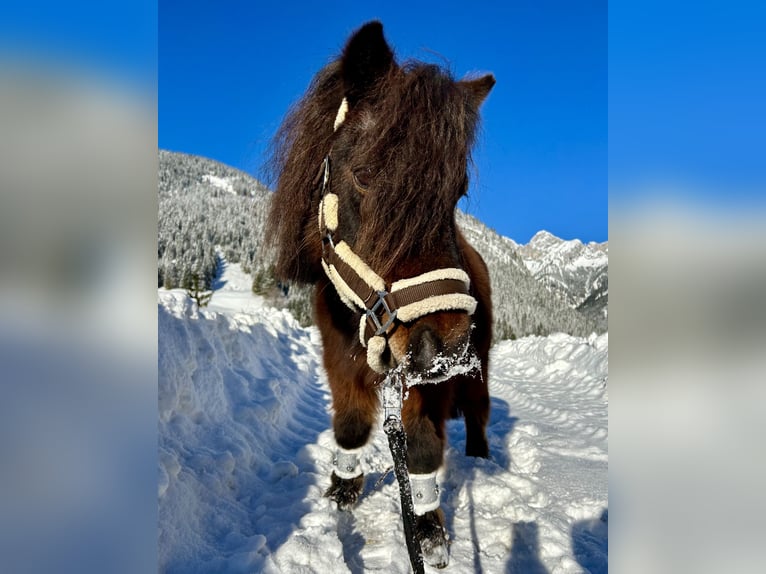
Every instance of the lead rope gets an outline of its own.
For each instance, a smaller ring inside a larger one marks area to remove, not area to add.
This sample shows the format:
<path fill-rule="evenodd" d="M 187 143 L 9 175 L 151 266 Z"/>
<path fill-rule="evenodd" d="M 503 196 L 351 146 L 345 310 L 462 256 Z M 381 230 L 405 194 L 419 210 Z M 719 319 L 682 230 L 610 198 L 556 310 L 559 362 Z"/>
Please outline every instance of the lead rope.
<path fill-rule="evenodd" d="M 406 435 L 404 431 L 401 417 L 402 403 L 402 383 L 398 373 L 390 372 L 385 379 L 380 387 L 380 396 L 384 411 L 384 423 L 383 427 L 387 437 L 394 464 L 394 470 L 399 486 L 405 539 L 411 565 L 415 574 L 424 574 L 424 564 L 420 542 L 417 538 L 415 528 L 415 513 L 411 486 L 406 462 L 407 450 Z"/>

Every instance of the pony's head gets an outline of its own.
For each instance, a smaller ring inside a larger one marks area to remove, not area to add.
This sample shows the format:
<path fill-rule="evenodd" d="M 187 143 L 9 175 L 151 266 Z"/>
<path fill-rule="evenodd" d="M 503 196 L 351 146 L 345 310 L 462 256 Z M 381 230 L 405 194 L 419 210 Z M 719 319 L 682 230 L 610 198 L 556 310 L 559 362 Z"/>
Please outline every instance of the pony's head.
<path fill-rule="evenodd" d="M 322 247 L 318 217 L 322 196 L 321 173 L 324 158 L 329 156 L 331 167 L 327 184 L 337 198 L 337 234 L 387 285 L 442 269 L 466 269 L 455 219 L 456 202 L 467 192 L 470 155 L 477 128 L 479 106 L 495 83 L 493 75 L 458 81 L 438 66 L 414 62 L 398 65 L 377 21 L 363 26 L 350 38 L 339 59 L 318 73 L 305 97 L 288 116 L 275 141 L 273 166 L 279 182 L 270 218 L 269 235 L 278 247 L 277 274 L 287 279 L 315 283 L 324 272 L 321 265 Z M 390 361 L 424 374 L 431 371 L 436 356 L 462 353 L 468 343 L 472 319 L 465 310 L 438 310 L 408 322 L 399 322 L 389 334 Z"/>

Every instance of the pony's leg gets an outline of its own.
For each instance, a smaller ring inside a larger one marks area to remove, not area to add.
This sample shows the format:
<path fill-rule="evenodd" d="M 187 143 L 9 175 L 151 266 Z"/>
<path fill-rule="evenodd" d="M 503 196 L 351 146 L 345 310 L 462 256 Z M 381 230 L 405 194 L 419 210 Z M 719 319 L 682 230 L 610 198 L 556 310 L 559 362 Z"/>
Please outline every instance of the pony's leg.
<path fill-rule="evenodd" d="M 438 384 L 409 387 L 407 400 L 403 403 L 402 417 L 407 439 L 407 463 L 413 494 L 416 518 L 415 530 L 426 562 L 432 566 L 442 569 L 448 565 L 449 557 L 444 515 L 439 505 L 439 488 L 436 482 L 436 473 L 442 465 L 445 442 L 445 425 L 450 405 L 449 386 Z"/>
<path fill-rule="evenodd" d="M 358 456 L 361 449 L 368 441 L 377 411 L 377 396 L 373 386 L 365 383 L 363 379 L 349 380 L 345 378 L 335 377 L 329 372 L 334 407 L 333 428 L 338 450 L 335 459 L 335 467 L 332 473 L 330 486 L 324 494 L 336 502 L 340 510 L 350 509 L 357 501 L 363 489 L 364 483 L 364 475 L 359 465 Z"/>
<path fill-rule="evenodd" d="M 335 501 L 340 509 L 348 509 L 356 503 L 364 485 L 364 476 L 358 466 L 354 451 L 366 445 L 377 416 L 378 402 L 375 383 L 377 375 L 367 367 L 363 349 L 357 341 L 358 335 L 357 327 L 353 326 L 350 332 L 346 330 L 348 326 L 340 319 L 349 312 L 337 296 L 328 279 L 318 282 L 315 291 L 315 319 L 322 335 L 323 347 L 323 359 L 333 400 L 333 430 L 338 449 L 335 460 L 344 465 L 344 470 L 336 465 L 337 472 L 333 471 L 329 487 L 324 495 Z M 355 471 L 343 472 L 350 466 L 354 467 Z"/>
<path fill-rule="evenodd" d="M 486 434 L 486 427 L 490 412 L 490 402 L 486 376 L 464 377 L 458 384 L 458 395 L 457 404 L 464 417 L 466 432 L 466 449 L 465 453 L 467 456 L 489 458 L 489 449 Z"/>

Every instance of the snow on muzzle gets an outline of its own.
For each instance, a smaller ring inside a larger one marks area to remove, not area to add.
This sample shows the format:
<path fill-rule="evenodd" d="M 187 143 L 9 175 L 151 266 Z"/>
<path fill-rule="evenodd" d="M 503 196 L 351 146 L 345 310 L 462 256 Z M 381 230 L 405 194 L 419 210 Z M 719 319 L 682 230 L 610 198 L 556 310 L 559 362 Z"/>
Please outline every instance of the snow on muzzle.
<path fill-rule="evenodd" d="M 473 325 L 468 314 L 463 312 L 441 312 L 426 316 L 410 325 L 400 325 L 390 337 L 390 346 L 397 370 L 408 378 L 408 384 L 429 383 L 437 383 L 459 375 L 470 373 L 481 368 L 481 363 L 472 346 L 470 337 Z"/>

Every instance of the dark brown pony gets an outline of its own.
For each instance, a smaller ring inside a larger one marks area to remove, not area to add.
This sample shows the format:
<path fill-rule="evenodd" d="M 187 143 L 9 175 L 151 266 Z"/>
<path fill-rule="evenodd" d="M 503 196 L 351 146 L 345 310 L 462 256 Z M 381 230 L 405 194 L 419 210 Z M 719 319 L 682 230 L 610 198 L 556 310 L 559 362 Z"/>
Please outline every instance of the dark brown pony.
<path fill-rule="evenodd" d="M 402 414 L 408 445 L 407 463 L 410 475 L 427 475 L 442 467 L 446 419 L 462 413 L 466 426 L 466 455 L 488 457 L 485 429 L 489 414 L 487 366 L 492 323 L 489 273 L 484 262 L 464 238 L 455 222 L 456 203 L 467 191 L 470 154 L 477 130 L 479 106 L 496 82 L 491 75 L 457 82 L 442 68 L 418 62 L 397 64 L 379 23 L 371 21 L 351 36 L 340 57 L 317 74 L 304 97 L 291 109 L 275 139 L 272 165 L 277 182 L 267 233 L 277 248 L 277 274 L 284 280 L 315 284 L 314 315 L 323 339 L 323 358 L 333 396 L 335 440 L 343 453 L 360 448 L 368 441 L 379 407 L 377 389 L 384 376 L 369 367 L 358 334 L 361 313 L 344 304 L 322 268 L 322 244 L 318 219 L 322 188 L 320 175 L 324 157 L 331 157 L 330 187 L 338 197 L 339 235 L 387 284 L 442 268 L 462 268 L 470 278 L 470 293 L 478 304 L 472 316 L 465 311 L 436 311 L 409 323 L 396 323 L 388 334 L 389 364 L 414 378 L 429 379 L 436 358 L 462 354 L 466 348 L 480 360 L 480 368 L 435 383 L 409 386 Z M 418 516 L 417 531 L 427 560 L 438 567 L 447 565 L 443 514 L 438 507 Z M 354 504 L 363 488 L 363 474 L 346 479 L 333 472 L 327 495 L 345 509 Z M 344 118 L 337 113 L 345 98 L 348 110 Z"/>

